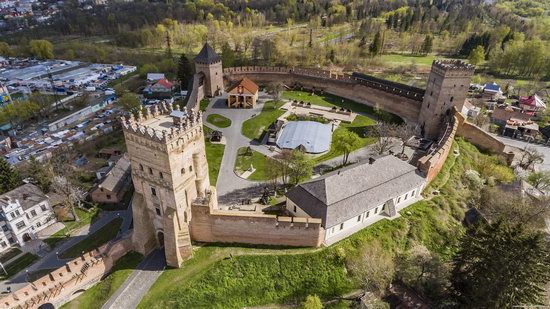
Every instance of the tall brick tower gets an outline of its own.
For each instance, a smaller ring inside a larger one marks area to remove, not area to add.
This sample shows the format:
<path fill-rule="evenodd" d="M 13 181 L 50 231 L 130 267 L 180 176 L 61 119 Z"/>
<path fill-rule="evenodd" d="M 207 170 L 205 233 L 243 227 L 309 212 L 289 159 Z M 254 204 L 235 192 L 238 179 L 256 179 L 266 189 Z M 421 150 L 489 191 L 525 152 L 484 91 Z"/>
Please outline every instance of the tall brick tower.
<path fill-rule="evenodd" d="M 163 103 L 139 113 L 138 117 L 122 118 L 122 124 L 131 165 L 133 182 L 135 190 L 132 206 L 134 225 L 132 240 L 136 251 L 146 254 L 155 248 L 164 247 L 167 263 L 171 267 L 179 267 L 183 260 L 192 255 L 192 248 L 188 225 L 191 219 L 191 204 L 195 198 L 204 197 L 209 187 L 208 168 L 200 112 L 173 110 L 171 105 Z"/>
<path fill-rule="evenodd" d="M 443 126 L 446 116 L 450 116 L 453 107 L 460 111 L 462 109 L 474 71 L 475 67 L 460 60 L 435 60 L 432 65 L 423 102 L 422 104 L 418 122 L 421 127 L 423 136 L 430 139 L 437 139 Z"/>
<path fill-rule="evenodd" d="M 199 53 L 195 58 L 195 73 L 203 73 L 205 76 L 205 95 L 211 97 L 221 94 L 224 90 L 223 81 L 223 76 L 222 61 L 220 56 L 210 47 L 208 43 L 205 43 L 203 47 Z"/>

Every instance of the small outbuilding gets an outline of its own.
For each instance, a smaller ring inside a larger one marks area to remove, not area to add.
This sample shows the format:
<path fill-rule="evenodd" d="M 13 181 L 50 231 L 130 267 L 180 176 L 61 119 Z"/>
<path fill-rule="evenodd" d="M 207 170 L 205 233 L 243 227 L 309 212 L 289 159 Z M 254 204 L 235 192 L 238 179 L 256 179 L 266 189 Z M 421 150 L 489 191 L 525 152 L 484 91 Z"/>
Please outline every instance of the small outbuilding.
<path fill-rule="evenodd" d="M 228 92 L 228 108 L 255 108 L 258 97 L 259 86 L 247 78 L 243 78 L 231 88 Z"/>
<path fill-rule="evenodd" d="M 277 146 L 282 149 L 298 149 L 310 153 L 322 153 L 329 150 L 332 137 L 332 126 L 329 124 L 325 124 L 313 121 L 291 121 L 283 125 L 282 129 L 279 131 L 276 142 Z"/>

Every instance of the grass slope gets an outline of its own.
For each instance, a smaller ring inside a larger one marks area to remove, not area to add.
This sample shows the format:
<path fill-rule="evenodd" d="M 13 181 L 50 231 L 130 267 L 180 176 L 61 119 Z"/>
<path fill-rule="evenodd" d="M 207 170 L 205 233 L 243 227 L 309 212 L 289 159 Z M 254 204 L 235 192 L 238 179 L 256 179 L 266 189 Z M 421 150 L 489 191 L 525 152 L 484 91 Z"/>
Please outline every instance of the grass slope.
<path fill-rule="evenodd" d="M 220 128 L 225 128 L 230 126 L 231 124 L 231 120 L 221 115 L 217 114 L 209 114 L 206 121 Z"/>
<path fill-rule="evenodd" d="M 134 252 L 129 252 L 118 260 L 111 270 L 111 273 L 104 279 L 70 302 L 62 306 L 63 309 L 75 309 L 84 308 L 88 309 L 101 308 L 109 299 L 122 285 L 143 258 L 141 254 Z"/>
<path fill-rule="evenodd" d="M 29 266 L 39 259 L 39 257 L 33 254 L 29 253 L 25 253 L 25 254 L 21 256 L 6 266 L 4 266 L 7 272 L 7 276 L 2 272 L 0 276 L 0 280 L 3 280 L 11 277 Z"/>
<path fill-rule="evenodd" d="M 212 186 L 216 185 L 220 167 L 224 152 L 226 146 L 222 144 L 216 144 L 209 142 L 206 136 L 210 134 L 212 130 L 204 125 L 203 127 L 205 138 L 205 148 L 207 159 L 209 171 L 209 179 Z"/>
<path fill-rule="evenodd" d="M 260 114 L 255 117 L 245 121 L 242 127 L 242 134 L 247 137 L 251 139 L 260 140 L 265 131 L 277 118 L 285 113 L 280 108 L 285 102 L 280 102 L 270 101 L 265 103 Z"/>
<path fill-rule="evenodd" d="M 464 171 L 470 169 L 481 169 L 480 162 L 485 162 L 488 157 L 495 166 L 500 166 L 497 160 L 481 153 L 469 143 L 459 140 L 453 145 L 460 148 L 460 157 L 450 156 L 442 172 L 427 190 L 439 189 L 440 195 L 421 201 L 402 211 L 400 218 L 393 220 L 382 220 L 330 247 L 321 249 L 256 249 L 227 246 L 210 246 L 196 249 L 193 259 L 186 261 L 181 269 L 170 269 L 164 272 L 141 302 L 138 308 L 238 308 L 271 304 L 297 304 L 310 294 L 316 294 L 326 299 L 359 287 L 346 273 L 344 260 L 361 253 L 366 244 L 374 240 L 379 241 L 385 249 L 393 253 L 410 247 L 415 243 L 423 243 L 430 251 L 449 261 L 456 248 L 457 239 L 463 232 L 461 221 L 472 193 L 463 180 Z"/>
<path fill-rule="evenodd" d="M 62 222 L 65 226 L 64 228 L 56 232 L 43 241 L 46 243 L 53 249 L 57 244 L 66 239 L 71 232 L 80 228 L 88 224 L 91 224 L 98 213 L 98 208 L 92 208 L 89 213 L 76 207 L 76 211 L 80 221 L 76 221 Z"/>
<path fill-rule="evenodd" d="M 115 218 L 105 225 L 84 239 L 60 254 L 60 258 L 65 259 L 70 258 L 74 258 L 80 255 L 82 251 L 87 252 L 100 246 L 112 239 L 116 236 L 123 221 L 123 218 Z"/>

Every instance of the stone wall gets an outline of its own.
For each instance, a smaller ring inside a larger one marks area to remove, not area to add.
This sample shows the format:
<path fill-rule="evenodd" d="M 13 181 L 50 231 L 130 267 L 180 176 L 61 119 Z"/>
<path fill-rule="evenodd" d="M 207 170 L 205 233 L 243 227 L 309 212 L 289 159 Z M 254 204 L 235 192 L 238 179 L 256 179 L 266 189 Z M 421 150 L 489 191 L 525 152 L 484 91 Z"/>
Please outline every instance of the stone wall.
<path fill-rule="evenodd" d="M 325 231 L 321 226 L 321 219 L 298 217 L 286 217 L 234 211 L 227 211 L 216 209 L 215 192 L 209 201 L 204 200 L 195 202 L 192 206 L 191 237 L 196 242 L 213 242 L 270 245 L 317 247 L 324 241 Z"/>
<path fill-rule="evenodd" d="M 224 74 L 227 81 L 232 83 L 244 77 L 246 77 L 260 84 L 267 84 L 273 82 L 283 82 L 289 86 L 297 84 L 305 87 L 318 89 L 348 99 L 373 107 L 377 107 L 385 111 L 395 114 L 408 121 L 413 122 L 417 121 L 420 110 L 421 104 L 418 100 L 405 96 L 406 92 L 402 90 L 388 86 L 372 87 L 366 83 L 360 82 L 350 75 L 321 70 L 275 67 L 233 67 L 224 69 Z"/>
<path fill-rule="evenodd" d="M 498 154 L 504 152 L 505 144 L 501 142 L 487 132 L 475 125 L 467 121 L 463 121 L 465 122 L 459 127 L 458 135 L 463 137 L 466 140 L 474 144 L 480 148 Z"/>
<path fill-rule="evenodd" d="M 129 237 L 124 237 L 116 241 L 110 242 L 98 248 L 68 262 L 63 266 L 52 272 L 34 281 L 22 288 L 8 295 L 3 296 L 0 300 L 0 308 L 36 308 L 43 304 L 49 303 L 54 304 L 56 308 L 73 298 L 76 291 L 84 289 L 97 282 L 109 271 L 117 260 L 131 250 L 132 244 Z"/>

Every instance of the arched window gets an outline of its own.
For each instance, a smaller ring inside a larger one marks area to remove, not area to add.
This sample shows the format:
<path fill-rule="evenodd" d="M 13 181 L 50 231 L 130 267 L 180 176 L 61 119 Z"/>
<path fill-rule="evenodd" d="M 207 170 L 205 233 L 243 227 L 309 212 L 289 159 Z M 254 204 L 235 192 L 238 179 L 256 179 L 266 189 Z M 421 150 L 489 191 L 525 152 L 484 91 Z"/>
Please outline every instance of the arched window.
<path fill-rule="evenodd" d="M 189 167 L 189 171 L 192 172 L 193 170 L 191 164 Z"/>
<path fill-rule="evenodd" d="M 454 98 L 455 97 L 451 96 L 450 101 L 451 102 L 453 102 Z"/>
<path fill-rule="evenodd" d="M 185 168 L 181 168 L 181 173 L 182 175 L 185 174 Z"/>
<path fill-rule="evenodd" d="M 141 164 L 139 164 L 139 167 L 140 171 L 143 171 L 144 169 L 143 165 Z"/>

